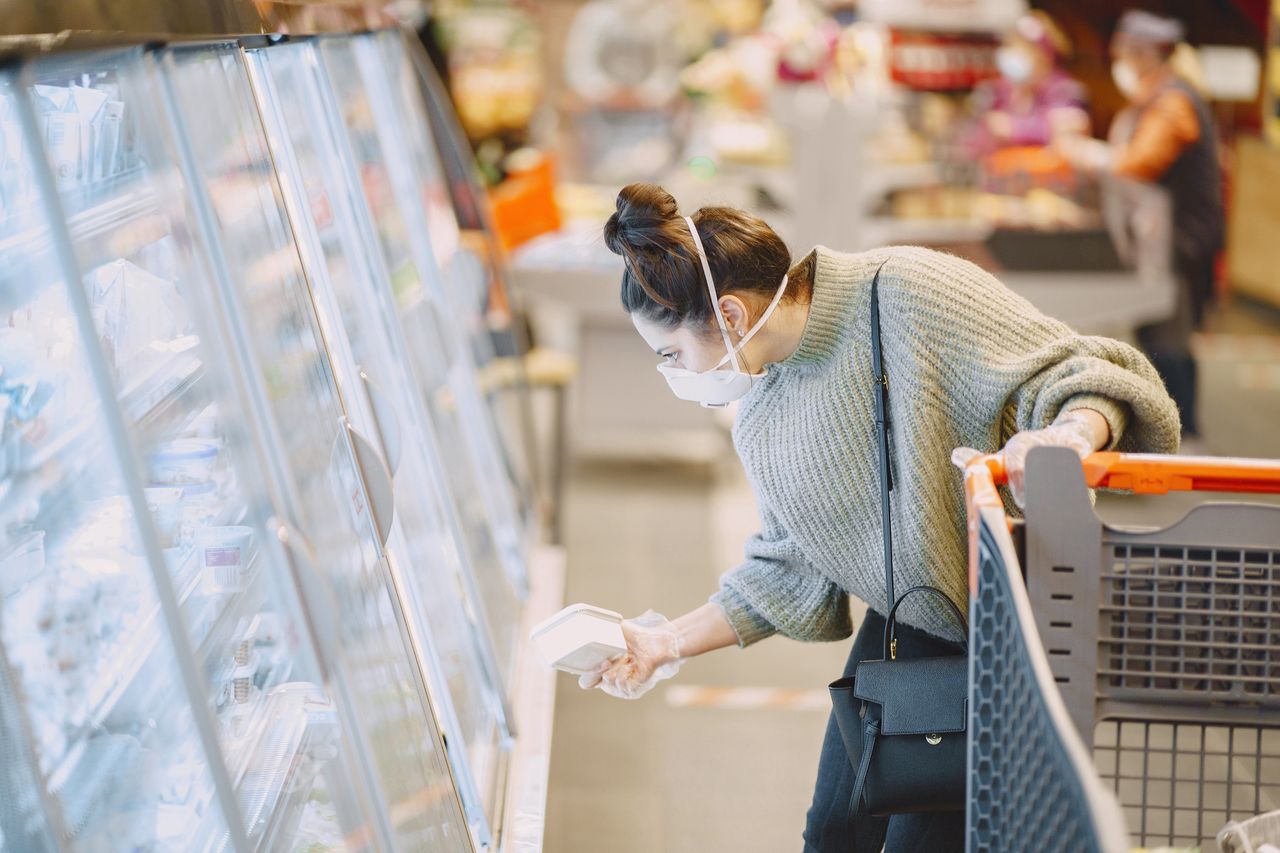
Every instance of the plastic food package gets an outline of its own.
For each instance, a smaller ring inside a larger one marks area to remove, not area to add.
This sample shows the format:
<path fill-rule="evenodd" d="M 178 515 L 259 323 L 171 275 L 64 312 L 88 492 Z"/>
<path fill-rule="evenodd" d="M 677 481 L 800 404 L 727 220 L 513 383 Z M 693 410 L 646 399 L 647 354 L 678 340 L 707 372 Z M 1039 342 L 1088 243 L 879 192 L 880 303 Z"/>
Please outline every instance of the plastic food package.
<path fill-rule="evenodd" d="M 142 367 L 136 363 L 149 352 L 152 342 L 166 342 L 185 335 L 187 326 L 185 309 L 177 289 L 173 283 L 154 275 L 124 259 L 119 259 L 95 268 L 87 277 L 95 323 L 112 364 L 126 381 Z"/>
<path fill-rule="evenodd" d="M 163 485 L 179 485 L 183 486 L 210 483 L 217 463 L 220 446 L 218 439 L 194 438 L 184 438 L 164 443 L 149 457 L 152 483 Z M 198 489 L 190 489 L 185 492 L 194 498 L 198 493 Z"/>
<path fill-rule="evenodd" d="M 171 548 L 178 540 L 181 530 L 183 518 L 183 488 L 175 486 L 158 486 L 145 489 L 146 500 L 161 540 L 162 547 Z"/>
<path fill-rule="evenodd" d="M 61 86 L 38 84 L 32 90 L 43 136 L 58 189 L 67 190 L 109 177 L 121 171 L 123 167 L 120 147 L 125 106 L 122 102 L 111 97 L 112 91 L 75 85 Z"/>
<path fill-rule="evenodd" d="M 204 587 L 206 591 L 215 594 L 239 592 L 244 589 L 253 531 L 250 527 L 238 526 L 204 527 L 195 532 L 195 544 L 204 576 Z"/>

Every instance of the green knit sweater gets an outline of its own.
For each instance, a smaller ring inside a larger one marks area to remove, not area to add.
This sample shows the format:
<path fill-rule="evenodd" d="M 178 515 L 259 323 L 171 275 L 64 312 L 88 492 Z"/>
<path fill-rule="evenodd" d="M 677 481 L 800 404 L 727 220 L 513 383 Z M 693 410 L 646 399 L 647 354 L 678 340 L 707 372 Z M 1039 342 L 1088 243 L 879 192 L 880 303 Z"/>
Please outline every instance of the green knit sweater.
<path fill-rule="evenodd" d="M 1174 452 L 1179 444 L 1179 414 L 1150 363 L 1134 348 L 1107 338 L 1083 336 L 1043 314 L 977 266 L 945 254 L 907 246 L 849 255 L 818 247 L 810 312 L 799 346 L 786 360 L 773 364 L 740 405 L 732 436 L 760 507 L 762 530 L 746 542 L 744 562 L 724 575 L 716 595 L 743 647 L 778 632 L 803 641 L 833 641 L 851 635 L 848 595 L 857 596 L 881 614 L 886 612 L 870 345 L 870 281 L 885 260 L 879 286 L 883 352 L 890 381 L 896 590 L 926 583 L 940 588 L 967 612 L 967 552 L 962 479 L 948 459 L 956 446 L 996 451 L 1017 431 L 1046 427 L 1065 410 L 1090 407 L 1110 422 L 1112 450 Z M 916 595 L 899 610 L 903 622 L 941 636 L 958 635 L 940 603 Z"/>

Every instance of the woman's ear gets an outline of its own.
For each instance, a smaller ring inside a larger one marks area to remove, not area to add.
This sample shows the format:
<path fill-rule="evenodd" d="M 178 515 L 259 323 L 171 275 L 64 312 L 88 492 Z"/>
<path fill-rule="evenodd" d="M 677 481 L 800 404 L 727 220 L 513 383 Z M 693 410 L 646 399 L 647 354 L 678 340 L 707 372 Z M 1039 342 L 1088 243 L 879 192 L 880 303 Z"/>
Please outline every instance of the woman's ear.
<path fill-rule="evenodd" d="M 725 321 L 731 332 L 731 336 L 740 337 L 746 334 L 750 324 L 750 314 L 745 303 L 738 296 L 726 295 L 720 297 L 719 305 Z"/>

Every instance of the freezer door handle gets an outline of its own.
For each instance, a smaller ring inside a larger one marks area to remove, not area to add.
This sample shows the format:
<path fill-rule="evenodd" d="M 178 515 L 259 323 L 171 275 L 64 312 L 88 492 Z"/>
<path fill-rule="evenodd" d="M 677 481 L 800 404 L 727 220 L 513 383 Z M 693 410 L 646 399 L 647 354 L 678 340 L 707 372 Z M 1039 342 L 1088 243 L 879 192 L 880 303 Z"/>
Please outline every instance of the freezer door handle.
<path fill-rule="evenodd" d="M 384 459 L 375 446 L 358 430 L 348 422 L 346 427 L 367 493 L 372 517 L 381 545 L 386 546 L 394 518 L 395 501 L 392 476 Z"/>
<path fill-rule="evenodd" d="M 338 652 L 337 642 L 341 634 L 338 604 L 329 579 L 321 574 L 312 546 L 297 527 L 287 522 L 272 519 L 269 525 L 282 547 L 284 557 L 308 616 L 303 623 L 311 627 L 312 641 L 322 675 L 327 680 L 336 663 Z"/>
<path fill-rule="evenodd" d="M 373 411 L 377 429 L 390 473 L 393 479 L 398 472 L 402 454 L 403 433 L 398 415 L 390 397 L 377 382 L 373 380 L 365 370 L 361 368 L 360 375 Z"/>

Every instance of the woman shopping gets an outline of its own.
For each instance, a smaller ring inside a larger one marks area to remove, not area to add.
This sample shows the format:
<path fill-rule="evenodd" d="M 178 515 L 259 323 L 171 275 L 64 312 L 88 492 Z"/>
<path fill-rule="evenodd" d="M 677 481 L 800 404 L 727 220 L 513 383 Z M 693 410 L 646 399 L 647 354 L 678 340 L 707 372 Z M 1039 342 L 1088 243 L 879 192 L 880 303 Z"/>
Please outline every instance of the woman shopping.
<path fill-rule="evenodd" d="M 741 210 L 710 206 L 684 218 L 673 197 L 656 185 L 634 184 L 623 189 L 604 231 L 608 247 L 626 260 L 620 293 L 624 307 L 676 396 L 709 405 L 739 404 L 732 437 L 757 499 L 762 529 L 746 542 L 744 562 L 727 572 L 707 604 L 671 621 L 651 612 L 623 624 L 629 651 L 583 677 L 581 683 L 623 698 L 638 698 L 693 656 L 734 645 L 745 647 L 778 633 L 801 641 L 841 641 L 851 636 L 850 595 L 870 605 L 850 652 L 846 675 L 861 661 L 880 658 L 886 594 L 881 532 L 876 397 L 881 388 L 872 371 L 872 281 L 876 281 L 878 333 L 888 385 L 894 564 L 900 589 L 926 584 L 942 591 L 962 611 L 967 608 L 965 511 L 961 476 L 952 465 L 953 452 L 1003 450 L 1014 500 L 1021 501 L 1025 455 L 1036 446 L 1062 446 L 1083 456 L 1099 448 L 1172 453 L 1179 442 L 1178 414 L 1150 363 L 1135 349 L 1110 339 L 1082 336 L 1038 311 L 973 264 L 937 252 L 905 246 L 850 255 L 818 246 L 796 262 L 768 224 Z M 867 816 L 849 808 L 855 774 L 834 720 L 829 720 L 804 838 L 804 850 L 963 850 L 963 813 Z M 919 596 L 905 600 L 898 614 L 897 651 L 903 657 L 955 654 L 962 638 L 945 601 Z"/>

